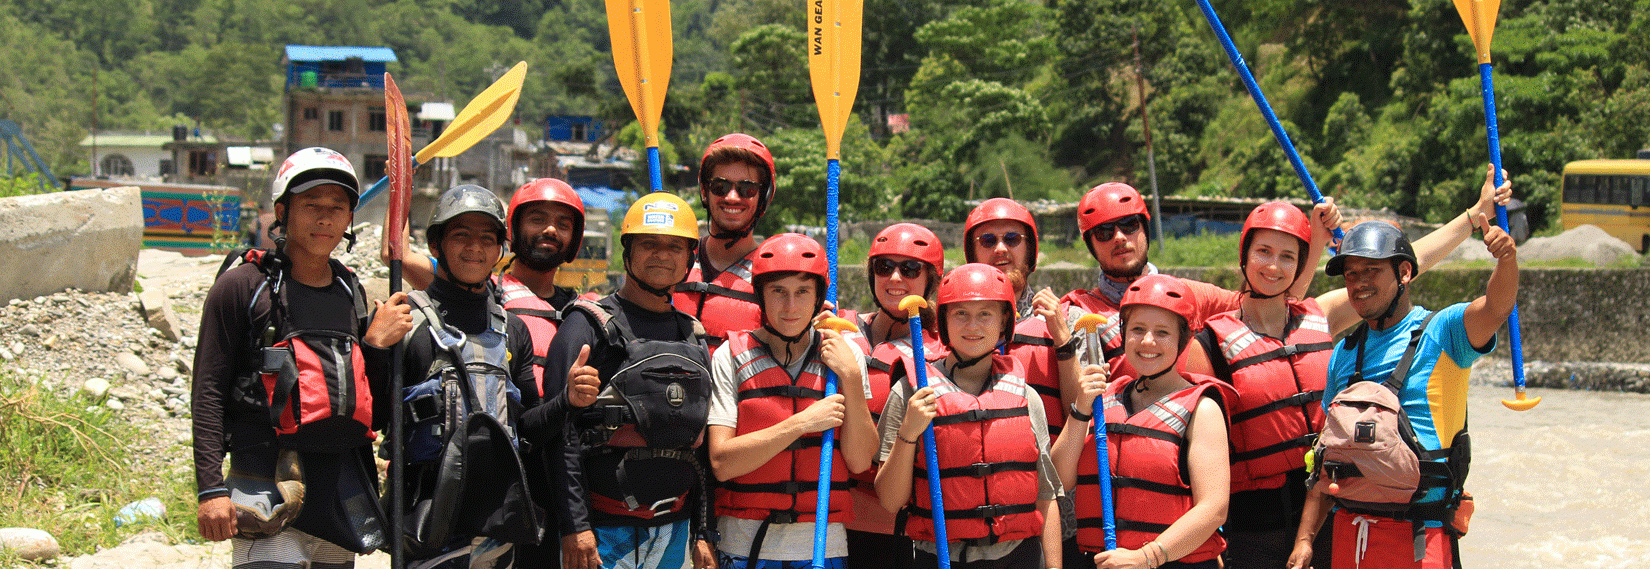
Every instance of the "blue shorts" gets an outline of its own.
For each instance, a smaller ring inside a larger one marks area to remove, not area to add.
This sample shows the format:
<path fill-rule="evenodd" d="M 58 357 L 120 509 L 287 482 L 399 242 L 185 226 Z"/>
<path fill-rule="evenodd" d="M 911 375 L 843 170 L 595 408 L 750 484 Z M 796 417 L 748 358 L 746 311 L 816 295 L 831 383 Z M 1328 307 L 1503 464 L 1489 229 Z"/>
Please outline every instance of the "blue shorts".
<path fill-rule="evenodd" d="M 611 526 L 593 528 L 603 569 L 692 569 L 693 538 L 689 520 L 682 520 L 674 523 L 653 527 Z"/>
<path fill-rule="evenodd" d="M 719 552 L 719 569 L 810 569 L 812 565 L 812 560 L 796 560 L 790 561 L 768 560 L 759 560 L 755 565 L 751 565 L 747 557 L 733 555 L 726 552 Z M 846 569 L 847 557 L 825 558 L 825 569 Z"/>

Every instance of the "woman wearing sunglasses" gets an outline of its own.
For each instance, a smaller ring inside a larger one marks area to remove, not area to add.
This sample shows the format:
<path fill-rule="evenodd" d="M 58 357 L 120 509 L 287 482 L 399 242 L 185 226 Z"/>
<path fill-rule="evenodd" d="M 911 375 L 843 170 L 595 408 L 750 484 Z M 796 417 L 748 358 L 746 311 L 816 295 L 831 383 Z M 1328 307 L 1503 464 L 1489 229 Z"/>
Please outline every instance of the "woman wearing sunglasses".
<path fill-rule="evenodd" d="M 701 203 L 705 205 L 709 231 L 701 241 L 686 281 L 675 288 L 674 307 L 700 319 L 710 336 L 711 348 L 717 347 L 733 331 L 760 328 L 760 309 L 755 302 L 750 266 L 757 244 L 753 229 L 775 197 L 775 169 L 772 154 L 762 142 L 748 135 L 735 133 L 719 138 L 708 146 L 702 159 L 699 176 Z"/>
<path fill-rule="evenodd" d="M 1013 333 L 1014 292 L 1006 277 L 992 266 L 977 263 L 960 266 L 944 277 L 937 291 L 939 335 L 950 351 L 939 362 L 913 362 L 909 357 L 893 369 L 896 381 L 880 421 L 882 466 L 875 479 L 881 505 L 889 511 L 907 510 L 906 532 L 915 541 L 916 567 L 936 567 L 938 547 L 947 547 L 953 569 L 1009 569 L 1049 567 L 1060 555 L 1060 524 L 1054 500 L 1060 489 L 1048 453 L 1048 430 L 1040 398 L 1027 386 L 1019 360 L 996 349 Z M 927 460 L 922 441 L 930 424 L 933 428 L 948 543 L 938 544 L 926 470 Z M 918 389 L 916 376 L 905 372 L 917 365 L 924 366 L 928 386 Z"/>
<path fill-rule="evenodd" d="M 931 230 L 912 223 L 897 223 L 886 228 L 873 238 L 867 262 L 869 277 L 877 310 L 863 315 L 843 310 L 843 317 L 855 320 L 873 346 L 868 364 L 869 407 L 875 419 L 883 410 L 892 382 L 890 370 L 912 353 L 907 314 L 897 306 L 906 296 L 917 295 L 931 300 L 944 268 L 944 254 L 940 240 Z M 859 482 L 851 492 L 856 515 L 848 524 L 849 569 L 904 569 L 911 564 L 911 540 L 895 529 L 896 516 L 881 507 L 874 488 L 876 468 L 853 475 Z M 937 336 L 925 329 L 923 338 L 925 354 L 933 360 L 944 356 L 944 349 Z M 924 321 L 933 322 L 933 310 L 924 308 Z"/>

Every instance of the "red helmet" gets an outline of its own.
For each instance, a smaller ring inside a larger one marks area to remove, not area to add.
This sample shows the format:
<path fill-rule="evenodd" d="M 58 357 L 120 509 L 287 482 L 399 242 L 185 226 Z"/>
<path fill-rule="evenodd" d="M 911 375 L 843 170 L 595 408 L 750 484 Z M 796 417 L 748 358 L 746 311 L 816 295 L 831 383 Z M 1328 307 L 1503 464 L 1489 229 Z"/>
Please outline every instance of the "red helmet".
<path fill-rule="evenodd" d="M 1121 299 L 1120 308 L 1124 309 L 1137 305 L 1152 306 L 1164 309 L 1179 315 L 1183 320 L 1189 320 L 1191 315 L 1196 313 L 1197 306 L 1190 289 L 1180 278 L 1162 274 L 1153 274 L 1138 278 L 1127 289 Z"/>
<path fill-rule="evenodd" d="M 812 238 L 797 233 L 786 233 L 769 237 L 759 246 L 751 265 L 751 273 L 754 280 L 768 273 L 781 272 L 800 272 L 817 276 L 828 286 L 828 261 L 823 247 Z"/>
<path fill-rule="evenodd" d="M 1098 185 L 1090 190 L 1079 203 L 1078 214 L 1080 232 L 1085 235 L 1095 226 L 1131 215 L 1138 214 L 1150 219 L 1145 202 L 1137 190 L 1128 184 L 1112 182 Z"/>
<path fill-rule="evenodd" d="M 912 223 L 896 223 L 879 232 L 870 245 L 868 259 L 883 255 L 898 255 L 910 257 L 927 263 L 934 267 L 936 275 L 944 272 L 944 256 L 942 244 L 936 235 L 929 229 Z"/>
<path fill-rule="evenodd" d="M 1259 229 L 1271 229 L 1285 233 L 1301 241 L 1303 249 L 1300 253 L 1305 254 L 1304 248 L 1310 244 L 1312 231 L 1309 220 L 1305 213 L 1295 206 L 1286 202 L 1274 201 L 1257 206 L 1246 219 L 1240 238 L 1240 265 L 1246 264 L 1248 250 L 1250 246 L 1253 231 Z M 1303 259 L 1299 259 L 1300 264 L 1297 268 L 1297 278 L 1305 268 Z"/>
<path fill-rule="evenodd" d="M 515 214 L 520 207 L 529 203 L 544 201 L 561 204 L 571 208 L 577 212 L 569 245 L 566 249 L 564 262 L 574 261 L 582 245 L 582 237 L 586 212 L 581 199 L 575 190 L 566 182 L 555 178 L 537 178 L 520 187 L 513 195 L 509 203 L 507 225 L 512 246 L 517 232 Z"/>
<path fill-rule="evenodd" d="M 724 148 L 736 149 L 750 152 L 760 159 L 765 166 L 768 176 L 768 184 L 766 190 L 758 198 L 752 225 L 764 215 L 767 208 L 775 196 L 777 183 L 775 163 L 772 154 L 765 144 L 752 136 L 741 133 L 735 133 L 722 136 L 711 143 L 707 148 L 701 162 L 699 177 L 701 192 L 710 181 L 713 165 L 708 163 L 714 153 Z"/>
<path fill-rule="evenodd" d="M 1003 301 L 1009 304 L 1012 312 L 1015 299 L 1013 288 L 1004 274 L 994 266 L 978 263 L 969 263 L 954 269 L 942 279 L 937 294 L 937 304 L 941 306 L 954 303 L 972 301 Z"/>
<path fill-rule="evenodd" d="M 974 240 L 974 231 L 979 225 L 996 220 L 1012 220 L 1023 224 L 1029 229 L 1028 272 L 1036 269 L 1038 237 L 1037 225 L 1032 215 L 1024 206 L 1010 199 L 998 197 L 986 200 L 972 210 L 966 219 L 964 229 L 964 253 L 966 262 L 976 262 L 972 244 Z"/>

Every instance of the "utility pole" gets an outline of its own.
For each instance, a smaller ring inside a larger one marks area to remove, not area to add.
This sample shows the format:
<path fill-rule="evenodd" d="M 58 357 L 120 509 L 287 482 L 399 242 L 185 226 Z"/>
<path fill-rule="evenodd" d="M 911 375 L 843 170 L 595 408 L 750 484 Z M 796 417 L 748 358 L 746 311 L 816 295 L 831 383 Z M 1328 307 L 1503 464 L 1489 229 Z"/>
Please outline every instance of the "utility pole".
<path fill-rule="evenodd" d="M 1159 191 L 1155 169 L 1155 158 L 1149 124 L 1143 74 L 1144 68 L 1140 51 L 1140 44 L 1138 36 L 1138 23 L 1132 29 L 1139 106 L 1148 156 L 1149 176 L 1153 198 L 1152 205 L 1153 210 L 1152 219 L 1152 225 L 1153 241 L 1160 253 L 1162 249 L 1163 237 L 1162 230 L 1161 196 Z"/>

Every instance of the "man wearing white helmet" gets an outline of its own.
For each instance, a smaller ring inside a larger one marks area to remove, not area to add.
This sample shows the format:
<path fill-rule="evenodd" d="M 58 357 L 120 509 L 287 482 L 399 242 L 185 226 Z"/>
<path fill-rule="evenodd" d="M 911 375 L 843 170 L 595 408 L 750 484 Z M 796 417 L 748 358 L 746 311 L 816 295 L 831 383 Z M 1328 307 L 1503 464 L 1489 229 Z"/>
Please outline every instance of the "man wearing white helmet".
<path fill-rule="evenodd" d="M 369 318 L 363 291 L 352 271 L 330 257 L 339 242 L 347 238 L 360 188 L 353 167 L 342 155 L 326 148 L 306 148 L 285 159 L 272 188 L 276 220 L 270 230 L 277 248 L 252 251 L 230 258 L 246 263 L 221 273 L 204 303 L 194 368 L 192 406 L 199 532 L 210 541 L 233 539 L 233 566 L 258 568 L 353 567 L 355 553 L 367 553 L 384 543 L 370 443 L 387 418 L 388 394 L 381 373 L 390 358 L 387 350 L 412 328 L 404 294 L 394 295 Z M 307 401 L 336 394 L 342 402 L 322 410 Z M 227 477 L 222 472 L 226 455 L 231 462 Z M 298 376 L 325 381 L 295 381 Z"/>

